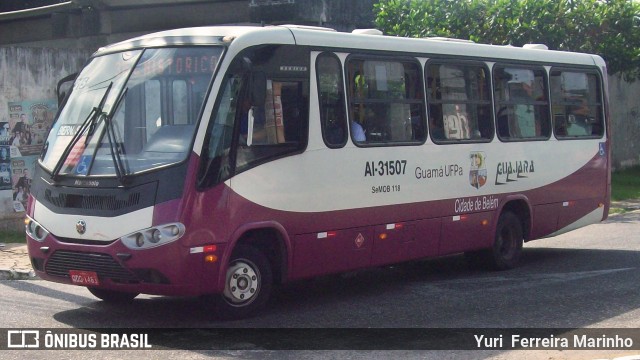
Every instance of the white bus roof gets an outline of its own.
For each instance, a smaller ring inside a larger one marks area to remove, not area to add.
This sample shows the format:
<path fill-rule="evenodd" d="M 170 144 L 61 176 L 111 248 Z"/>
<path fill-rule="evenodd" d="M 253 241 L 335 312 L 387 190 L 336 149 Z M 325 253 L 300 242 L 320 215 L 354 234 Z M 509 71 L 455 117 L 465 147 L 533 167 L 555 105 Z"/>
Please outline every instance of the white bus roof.
<path fill-rule="evenodd" d="M 561 63 L 594 66 L 604 66 L 604 61 L 597 55 L 540 49 L 535 47 L 527 48 L 480 44 L 464 41 L 445 41 L 452 39 L 434 38 L 407 38 L 391 36 L 370 35 L 366 33 L 344 33 L 325 28 L 291 25 L 282 25 L 278 26 L 216 26 L 187 28 L 164 31 L 145 35 L 101 48 L 94 54 L 97 55 L 137 48 L 192 44 L 201 45 L 221 44 L 233 38 L 234 45 L 249 46 L 266 43 L 307 45 L 313 47 L 334 48 L 349 52 L 353 50 L 373 51 L 390 51 L 425 56 L 430 54 L 458 56 L 482 59 L 536 61 L 547 63 Z"/>

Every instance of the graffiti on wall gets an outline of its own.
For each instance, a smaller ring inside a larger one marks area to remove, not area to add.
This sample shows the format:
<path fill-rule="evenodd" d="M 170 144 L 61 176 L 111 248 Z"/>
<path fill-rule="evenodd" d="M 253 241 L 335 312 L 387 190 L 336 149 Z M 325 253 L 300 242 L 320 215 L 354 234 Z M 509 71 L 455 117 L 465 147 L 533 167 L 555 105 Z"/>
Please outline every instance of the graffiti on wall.
<path fill-rule="evenodd" d="M 43 101 L 17 101 L 8 103 L 9 114 L 8 121 L 0 123 L 0 190 L 11 190 L 14 211 L 19 212 L 25 211 L 27 200 L 31 190 L 32 175 L 34 171 L 38 156 L 42 150 L 48 133 L 52 125 L 57 108 L 57 102 L 53 99 Z"/>

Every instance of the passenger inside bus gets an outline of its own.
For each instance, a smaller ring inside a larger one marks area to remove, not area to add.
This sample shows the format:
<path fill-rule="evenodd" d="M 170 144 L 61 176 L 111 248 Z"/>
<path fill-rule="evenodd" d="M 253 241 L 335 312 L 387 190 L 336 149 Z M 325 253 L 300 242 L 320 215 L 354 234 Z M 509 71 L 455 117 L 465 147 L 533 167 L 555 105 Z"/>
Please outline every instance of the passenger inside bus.
<path fill-rule="evenodd" d="M 522 138 L 522 137 L 526 138 L 539 136 L 540 132 L 537 126 L 533 106 L 529 103 L 533 102 L 532 87 L 532 83 L 522 81 L 508 84 L 510 88 L 509 90 L 512 100 L 517 102 L 520 104 L 514 105 L 513 114 L 509 121 L 509 128 L 511 137 Z"/>
<path fill-rule="evenodd" d="M 351 120 L 351 125 L 350 127 L 352 135 L 353 141 L 358 142 L 362 142 L 366 141 L 366 137 L 365 132 L 362 126 L 357 122 L 353 120 Z"/>
<path fill-rule="evenodd" d="M 441 106 L 437 105 L 431 105 L 429 108 L 430 112 L 430 116 L 429 127 L 431 134 L 432 140 L 438 141 L 445 140 L 444 126 L 442 118 Z"/>
<path fill-rule="evenodd" d="M 499 105 L 496 116 L 499 136 L 504 139 L 531 139 L 549 136 L 550 131 L 545 81 L 542 70 L 521 68 L 506 68 L 497 70 L 494 74 L 496 81 L 496 95 Z"/>
<path fill-rule="evenodd" d="M 590 115 L 590 110 L 586 103 L 586 99 L 577 100 L 580 104 L 568 106 L 568 114 L 567 120 L 566 135 L 571 136 L 587 136 L 592 135 L 592 124 L 594 122 Z"/>

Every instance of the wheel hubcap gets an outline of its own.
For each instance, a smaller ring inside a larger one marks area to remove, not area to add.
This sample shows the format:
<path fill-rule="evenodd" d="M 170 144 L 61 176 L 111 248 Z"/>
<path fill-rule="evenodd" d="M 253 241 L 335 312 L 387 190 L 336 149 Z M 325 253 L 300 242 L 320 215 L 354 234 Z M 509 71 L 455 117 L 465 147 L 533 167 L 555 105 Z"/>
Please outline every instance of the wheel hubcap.
<path fill-rule="evenodd" d="M 252 301 L 258 293 L 260 285 L 260 276 L 254 265 L 246 260 L 238 260 L 229 267 L 226 278 L 227 279 L 225 288 L 224 295 L 231 303 L 236 304 L 248 302 Z"/>

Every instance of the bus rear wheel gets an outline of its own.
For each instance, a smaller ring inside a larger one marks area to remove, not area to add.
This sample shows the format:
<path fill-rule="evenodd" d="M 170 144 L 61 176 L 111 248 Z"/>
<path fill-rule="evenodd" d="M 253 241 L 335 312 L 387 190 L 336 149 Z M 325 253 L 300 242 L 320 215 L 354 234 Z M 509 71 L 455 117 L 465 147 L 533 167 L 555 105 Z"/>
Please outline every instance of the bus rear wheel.
<path fill-rule="evenodd" d="M 106 302 L 111 303 L 124 303 L 132 301 L 138 294 L 138 293 L 121 292 L 117 291 L 101 289 L 92 287 L 88 287 L 89 292 L 98 298 Z"/>
<path fill-rule="evenodd" d="M 252 315 L 263 307 L 266 303 L 270 295 L 272 287 L 273 277 L 269 261 L 263 253 L 255 248 L 250 246 L 239 245 L 234 251 L 226 273 L 225 282 L 225 287 L 223 293 L 219 295 L 216 309 L 217 316 L 222 319 L 237 319 L 246 317 Z"/>
<path fill-rule="evenodd" d="M 504 212 L 500 217 L 497 224 L 494 243 L 490 251 L 490 266 L 497 270 L 504 270 L 511 269 L 517 266 L 521 256 L 523 245 L 523 233 L 522 224 L 519 218 L 511 212 Z"/>
<path fill-rule="evenodd" d="M 500 215 L 496 228 L 493 246 L 487 249 L 465 253 L 465 256 L 472 265 L 486 267 L 496 270 L 506 270 L 514 268 L 518 265 L 521 256 L 523 245 L 523 230 L 521 221 L 513 212 L 505 212 Z"/>

